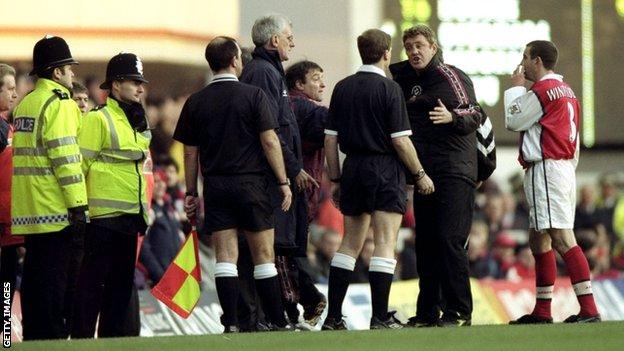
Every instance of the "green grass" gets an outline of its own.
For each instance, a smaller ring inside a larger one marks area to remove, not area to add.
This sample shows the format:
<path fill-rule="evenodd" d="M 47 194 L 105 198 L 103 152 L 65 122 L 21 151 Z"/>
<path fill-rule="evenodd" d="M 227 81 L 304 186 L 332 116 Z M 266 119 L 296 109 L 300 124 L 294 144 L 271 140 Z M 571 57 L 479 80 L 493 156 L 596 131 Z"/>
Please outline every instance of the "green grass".
<path fill-rule="evenodd" d="M 293 332 L 190 336 L 142 338 L 125 338 L 88 340 L 28 342 L 12 345 L 17 350 L 39 350 L 44 351 L 65 350 L 129 350 L 148 351 L 169 350 L 176 351 L 188 350 L 197 351 L 202 350 L 221 351 L 304 350 L 327 351 L 334 350 L 379 351 L 402 350 L 418 351 L 431 350 L 502 350 L 506 351 L 519 350 L 537 351 L 542 350 L 554 351 L 561 350 L 569 351 L 578 350 L 624 350 L 624 322 L 605 322 L 597 324 L 571 325 L 560 324 L 540 326 L 475 326 L 468 328 L 405 329 L 396 331 L 307 332 Z"/>

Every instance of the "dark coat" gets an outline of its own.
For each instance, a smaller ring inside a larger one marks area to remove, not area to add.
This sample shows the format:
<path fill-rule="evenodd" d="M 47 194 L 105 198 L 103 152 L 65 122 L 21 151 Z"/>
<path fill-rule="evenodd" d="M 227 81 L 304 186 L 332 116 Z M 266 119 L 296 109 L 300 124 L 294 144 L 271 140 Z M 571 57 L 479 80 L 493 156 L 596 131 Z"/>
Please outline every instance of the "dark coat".
<path fill-rule="evenodd" d="M 274 206 L 275 224 L 275 249 L 277 255 L 289 255 L 295 253 L 305 252 L 305 246 L 307 242 L 307 206 L 305 196 L 298 193 L 294 182 L 295 178 L 303 168 L 302 146 L 297 121 L 292 109 L 284 77 L 284 71 L 278 53 L 274 51 L 269 51 L 261 47 L 256 47 L 252 54 L 253 58 L 244 68 L 240 78 L 241 82 L 256 86 L 263 90 L 267 96 L 270 107 L 277 117 L 279 127 L 277 131 L 281 144 L 287 175 L 293 184 L 291 189 L 293 193 L 293 201 L 289 211 L 283 212 L 280 207 L 282 197 L 276 182 L 271 191 L 272 202 Z M 301 235 L 305 235 L 305 240 Z"/>

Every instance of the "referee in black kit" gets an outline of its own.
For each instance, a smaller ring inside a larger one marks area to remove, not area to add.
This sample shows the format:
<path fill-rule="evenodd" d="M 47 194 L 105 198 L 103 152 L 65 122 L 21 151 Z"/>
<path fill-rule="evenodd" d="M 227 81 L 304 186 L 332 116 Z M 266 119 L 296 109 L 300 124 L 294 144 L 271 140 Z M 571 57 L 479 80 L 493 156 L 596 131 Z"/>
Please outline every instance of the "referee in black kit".
<path fill-rule="evenodd" d="M 388 312 L 388 299 L 396 263 L 394 251 L 398 232 L 407 201 L 405 167 L 412 174 L 419 192 L 430 195 L 434 190 L 433 183 L 425 173 L 419 161 L 414 147 L 409 138 L 412 134 L 400 85 L 384 76 L 391 57 L 391 36 L 379 30 L 370 28 L 357 38 L 358 49 L 363 63 L 357 73 L 342 80 L 335 87 L 330 104 L 328 123 L 325 133 L 325 149 L 334 202 L 338 204 L 344 216 L 345 233 L 341 246 L 331 261 L 328 292 L 329 304 L 327 317 L 323 325 L 323 330 L 336 330 L 347 329 L 342 317 L 342 305 L 357 258 L 362 248 L 369 226 L 373 227 L 375 248 L 370 262 L 369 273 L 372 307 L 371 329 L 401 329 L 401 325 L 395 317 Z M 346 156 L 341 177 L 337 144 Z"/>
<path fill-rule="evenodd" d="M 270 183 L 277 182 L 283 197 L 281 208 L 285 212 L 290 208 L 292 194 L 286 173 L 279 139 L 274 130 L 278 127 L 277 118 L 271 113 L 267 98 L 261 89 L 237 81 L 242 70 L 241 51 L 235 39 L 225 37 L 216 37 L 206 47 L 206 58 L 215 76 L 208 86 L 189 97 L 184 106 L 173 137 L 184 144 L 184 153 L 187 193 L 185 199 L 185 210 L 189 218 L 193 218 L 198 207 L 197 188 L 198 166 L 198 153 L 204 182 L 205 228 L 213 235 L 216 254 L 215 279 L 219 300 L 223 310 L 221 322 L 227 332 L 238 332 L 237 307 L 239 288 L 237 265 L 238 253 L 237 229 L 244 231 L 250 248 L 254 267 L 253 274 L 265 314 L 275 330 L 287 329 L 287 325 L 281 300 L 277 297 L 281 296 L 274 256 L 274 217 L 269 195 Z"/>

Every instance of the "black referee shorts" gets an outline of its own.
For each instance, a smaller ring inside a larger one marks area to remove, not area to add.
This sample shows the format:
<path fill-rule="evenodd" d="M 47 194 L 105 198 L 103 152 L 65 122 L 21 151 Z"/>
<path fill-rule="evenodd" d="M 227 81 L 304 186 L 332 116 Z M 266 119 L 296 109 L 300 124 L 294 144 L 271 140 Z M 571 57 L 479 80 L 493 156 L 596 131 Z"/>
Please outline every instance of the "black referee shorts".
<path fill-rule="evenodd" d="M 340 191 L 340 210 L 344 215 L 353 216 L 358 216 L 364 213 L 371 213 L 375 211 L 384 211 L 404 214 L 406 210 L 407 199 L 405 171 L 398 157 L 394 155 L 373 155 L 369 156 L 351 155 L 344 160 Z"/>
<path fill-rule="evenodd" d="M 273 209 L 270 202 L 268 180 L 264 175 L 239 175 L 237 176 L 209 176 L 204 178 L 205 229 L 210 233 L 228 229 L 240 229 L 255 232 L 274 228 Z"/>

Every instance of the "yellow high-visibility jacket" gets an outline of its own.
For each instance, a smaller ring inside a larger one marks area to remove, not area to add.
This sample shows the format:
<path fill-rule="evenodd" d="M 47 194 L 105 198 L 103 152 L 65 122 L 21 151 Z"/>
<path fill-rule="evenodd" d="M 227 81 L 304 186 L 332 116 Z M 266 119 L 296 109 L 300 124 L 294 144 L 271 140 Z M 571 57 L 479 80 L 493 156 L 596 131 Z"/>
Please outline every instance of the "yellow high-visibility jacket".
<path fill-rule="evenodd" d="M 105 106 L 90 111 L 83 119 L 83 125 L 78 136 L 78 140 L 83 158 L 82 167 L 86 180 L 90 217 L 94 219 L 99 218 L 115 217 L 126 214 L 137 214 L 142 213 L 144 219 L 148 224 L 146 190 L 146 182 L 143 172 L 143 164 L 148 154 L 151 135 L 149 130 L 141 133 L 134 130 L 129 123 L 128 119 L 116 100 L 108 98 Z"/>
<path fill-rule="evenodd" d="M 52 80 L 40 78 L 36 83 L 35 89 L 20 102 L 14 112 L 13 165 L 11 207 L 12 225 L 11 230 L 13 235 L 35 234 L 57 232 L 69 225 L 68 208 L 86 207 L 87 199 L 85 183 L 81 169 L 81 157 L 76 137 L 81 121 L 81 114 L 76 104 L 70 97 L 69 89 Z"/>

